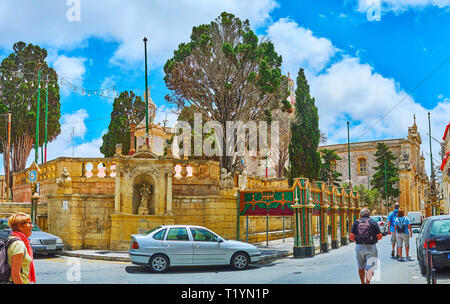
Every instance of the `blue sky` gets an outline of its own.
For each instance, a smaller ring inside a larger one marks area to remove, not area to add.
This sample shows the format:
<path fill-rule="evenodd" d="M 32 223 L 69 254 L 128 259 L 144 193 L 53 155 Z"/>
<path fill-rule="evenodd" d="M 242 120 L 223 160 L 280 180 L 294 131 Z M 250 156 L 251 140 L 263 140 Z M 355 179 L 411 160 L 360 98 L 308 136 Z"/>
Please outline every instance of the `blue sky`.
<path fill-rule="evenodd" d="M 188 41 L 193 26 L 210 22 L 223 11 L 231 12 L 242 19 L 248 19 L 259 36 L 269 38 L 283 57 L 283 72 L 295 79 L 300 67 L 304 68 L 319 111 L 320 129 L 327 134 L 328 144 L 343 143 L 347 140 L 346 120 L 351 122 L 351 141 L 361 141 L 405 137 L 415 114 L 423 142 L 422 147 L 429 173 L 429 153 L 427 112 L 431 112 L 433 136 L 440 140 L 450 117 L 450 61 L 445 61 L 450 55 L 450 40 L 447 36 L 450 29 L 450 0 L 331 0 L 311 1 L 253 0 L 243 1 L 233 0 L 125 1 L 113 0 L 108 1 L 4 0 L 0 2 L 0 61 L 10 53 L 14 42 L 21 41 L 40 45 L 48 50 L 47 62 L 56 69 L 66 85 L 61 86 L 62 134 L 49 146 L 48 159 L 67 156 L 92 157 L 103 157 L 99 150 L 102 134 L 107 131 L 115 91 L 131 90 L 142 96 L 144 89 L 144 36 L 148 37 L 149 77 L 152 99 L 158 107 L 156 122 L 161 122 L 167 116 L 172 127 L 177 117 L 170 112 L 175 106 L 165 103 L 164 97 L 168 92 L 164 84 L 162 66 L 171 56 L 179 43 Z M 110 90 L 108 98 L 82 92 L 79 88 L 87 90 Z M 437 143 L 433 140 L 433 158 L 439 160 Z M 439 70 L 426 79 L 443 62 Z M 28 163 L 35 157 L 32 150 Z M 68 82 L 79 89 L 68 87 Z"/>

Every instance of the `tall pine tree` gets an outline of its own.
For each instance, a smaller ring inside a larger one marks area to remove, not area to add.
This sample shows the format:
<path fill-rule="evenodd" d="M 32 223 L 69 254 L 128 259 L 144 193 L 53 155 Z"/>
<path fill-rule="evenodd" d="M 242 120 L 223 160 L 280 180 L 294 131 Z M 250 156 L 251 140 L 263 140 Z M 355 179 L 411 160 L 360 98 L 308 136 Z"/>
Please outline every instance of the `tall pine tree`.
<path fill-rule="evenodd" d="M 382 199 L 386 199 L 386 190 L 388 201 L 392 198 L 397 198 L 399 195 L 399 189 L 393 187 L 398 183 L 399 179 L 398 173 L 398 169 L 395 164 L 395 161 L 397 158 L 389 149 L 387 145 L 383 143 L 378 143 L 377 150 L 375 154 L 377 166 L 372 168 L 376 171 L 375 172 L 371 181 L 372 189 L 377 189 L 380 193 Z M 385 205 L 390 208 L 387 201 Z M 386 160 L 386 166 L 384 165 Z M 385 180 L 387 181 L 385 185 Z"/>
<path fill-rule="evenodd" d="M 291 139 L 289 147 L 289 159 L 290 165 L 289 182 L 292 186 L 294 178 L 305 177 L 311 180 L 315 180 L 319 178 L 320 168 L 321 164 L 320 159 L 320 153 L 317 151 L 320 139 L 320 132 L 318 122 L 318 111 L 315 105 L 315 99 L 310 96 L 309 87 L 302 67 L 299 71 L 297 79 L 297 88 L 295 92 L 296 97 L 295 108 L 295 116 L 291 125 Z"/>
<path fill-rule="evenodd" d="M 107 157 L 112 157 L 115 153 L 115 145 L 119 143 L 122 144 L 122 152 L 125 156 L 129 153 L 130 145 L 130 124 L 133 123 L 137 125 L 145 116 L 145 103 L 140 96 L 136 96 L 132 91 L 128 92 L 123 92 L 114 100 L 113 109 L 111 113 L 111 120 L 108 128 L 108 132 L 102 136 L 103 142 L 100 151 Z"/>

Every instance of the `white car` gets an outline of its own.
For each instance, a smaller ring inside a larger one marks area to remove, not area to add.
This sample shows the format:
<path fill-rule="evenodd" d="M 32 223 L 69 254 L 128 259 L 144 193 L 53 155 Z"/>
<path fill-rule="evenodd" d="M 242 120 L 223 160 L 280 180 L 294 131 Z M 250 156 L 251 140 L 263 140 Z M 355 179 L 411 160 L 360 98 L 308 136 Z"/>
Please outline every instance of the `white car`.
<path fill-rule="evenodd" d="M 373 215 L 369 217 L 378 223 L 380 230 L 383 236 L 387 234 L 389 230 L 388 224 L 387 217 L 382 215 Z"/>
<path fill-rule="evenodd" d="M 408 212 L 407 217 L 409 218 L 411 226 L 421 226 L 423 222 L 423 217 L 421 212 Z"/>
<path fill-rule="evenodd" d="M 251 263 L 255 263 L 259 261 L 261 257 L 261 253 L 256 246 L 243 242 L 225 239 L 205 227 L 189 225 L 163 225 L 155 228 L 144 234 L 131 235 L 131 240 L 129 254 L 132 263 L 138 265 L 143 265 L 148 267 L 155 272 L 163 272 L 172 266 L 192 266 L 215 265 L 230 265 L 236 270 L 241 270 L 246 268 Z"/>

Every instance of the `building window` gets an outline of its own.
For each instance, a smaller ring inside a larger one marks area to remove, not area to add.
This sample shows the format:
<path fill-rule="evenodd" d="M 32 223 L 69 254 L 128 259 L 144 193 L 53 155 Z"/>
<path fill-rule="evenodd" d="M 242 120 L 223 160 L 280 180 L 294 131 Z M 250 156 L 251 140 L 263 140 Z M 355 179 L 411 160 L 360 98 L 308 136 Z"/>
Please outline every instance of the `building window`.
<path fill-rule="evenodd" d="M 362 158 L 358 159 L 358 173 L 361 175 L 363 175 L 367 174 L 367 162 L 366 158 Z"/>

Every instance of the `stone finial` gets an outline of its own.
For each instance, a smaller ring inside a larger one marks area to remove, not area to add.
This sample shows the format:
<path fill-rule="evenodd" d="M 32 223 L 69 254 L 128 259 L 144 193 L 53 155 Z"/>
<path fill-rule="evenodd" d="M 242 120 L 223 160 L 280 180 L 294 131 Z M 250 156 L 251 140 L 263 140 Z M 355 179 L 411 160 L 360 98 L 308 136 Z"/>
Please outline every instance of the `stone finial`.
<path fill-rule="evenodd" d="M 69 173 L 66 167 L 64 167 L 61 176 L 56 179 L 57 186 L 60 187 L 71 187 L 71 179 L 69 175 Z"/>

